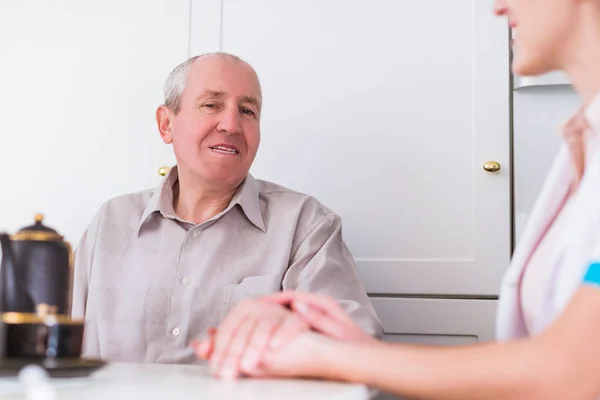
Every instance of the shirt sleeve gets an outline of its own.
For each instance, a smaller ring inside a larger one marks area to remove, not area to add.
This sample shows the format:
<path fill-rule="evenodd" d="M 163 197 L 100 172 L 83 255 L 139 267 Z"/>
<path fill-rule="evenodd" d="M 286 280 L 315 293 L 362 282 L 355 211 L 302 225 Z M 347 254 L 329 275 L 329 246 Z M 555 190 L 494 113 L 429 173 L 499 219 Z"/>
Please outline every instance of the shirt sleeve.
<path fill-rule="evenodd" d="M 383 334 L 383 328 L 360 280 L 354 259 L 344 242 L 342 236 L 341 217 L 331 213 L 327 218 L 319 222 L 301 241 L 292 254 L 290 265 L 283 279 L 283 289 L 323 294 L 336 298 L 349 315 L 364 331 L 373 336 L 380 338 Z"/>
<path fill-rule="evenodd" d="M 94 217 L 92 221 L 83 234 L 74 252 L 74 260 L 73 283 L 71 311 L 72 318 L 83 318 L 85 317 L 90 275 L 93 262 L 95 245 L 97 233 L 99 229 L 102 216 L 105 206 L 103 205 Z"/>
<path fill-rule="evenodd" d="M 87 299 L 88 281 L 87 264 L 91 257 L 92 252 L 87 243 L 88 230 L 86 229 L 80 240 L 78 245 L 74 252 L 74 268 L 72 300 L 72 304 L 71 313 L 73 318 L 84 318 Z"/>
<path fill-rule="evenodd" d="M 595 286 L 600 287 L 600 261 L 595 261 L 590 263 L 585 274 L 583 278 L 583 285 L 591 285 Z"/>

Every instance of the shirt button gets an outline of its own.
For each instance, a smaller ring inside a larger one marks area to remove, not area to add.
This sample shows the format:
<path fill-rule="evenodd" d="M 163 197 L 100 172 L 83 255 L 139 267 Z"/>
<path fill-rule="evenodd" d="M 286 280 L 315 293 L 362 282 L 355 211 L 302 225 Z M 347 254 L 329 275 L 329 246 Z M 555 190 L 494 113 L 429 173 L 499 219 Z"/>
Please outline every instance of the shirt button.
<path fill-rule="evenodd" d="M 181 332 L 179 328 L 175 328 L 172 330 L 172 334 L 175 336 L 179 336 Z"/>
<path fill-rule="evenodd" d="M 191 278 L 187 276 L 183 278 L 182 281 L 183 283 L 187 285 L 187 284 L 191 283 Z"/>
<path fill-rule="evenodd" d="M 198 231 L 194 231 L 193 234 L 194 237 L 198 237 Z"/>

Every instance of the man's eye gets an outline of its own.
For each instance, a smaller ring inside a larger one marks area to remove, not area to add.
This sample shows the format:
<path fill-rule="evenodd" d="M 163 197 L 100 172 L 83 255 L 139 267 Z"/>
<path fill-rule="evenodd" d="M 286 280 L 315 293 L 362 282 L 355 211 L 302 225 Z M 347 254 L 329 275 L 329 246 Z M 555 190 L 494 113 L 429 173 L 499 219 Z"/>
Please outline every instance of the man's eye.
<path fill-rule="evenodd" d="M 256 113 L 253 111 L 247 108 L 242 108 L 241 112 L 242 111 L 243 114 L 244 112 L 244 114 L 252 116 L 256 116 Z"/>
<path fill-rule="evenodd" d="M 204 107 L 209 108 L 215 108 L 217 107 L 216 104 L 204 104 Z"/>

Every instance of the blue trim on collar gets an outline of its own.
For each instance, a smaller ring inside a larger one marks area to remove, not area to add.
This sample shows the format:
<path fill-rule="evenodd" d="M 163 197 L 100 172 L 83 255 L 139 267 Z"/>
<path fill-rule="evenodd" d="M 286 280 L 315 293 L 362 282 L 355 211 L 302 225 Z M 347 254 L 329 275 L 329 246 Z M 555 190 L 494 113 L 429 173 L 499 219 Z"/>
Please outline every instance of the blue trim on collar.
<path fill-rule="evenodd" d="M 583 283 L 593 285 L 600 286 L 600 262 L 594 262 L 589 265 L 589 266 L 587 271 L 583 279 Z"/>

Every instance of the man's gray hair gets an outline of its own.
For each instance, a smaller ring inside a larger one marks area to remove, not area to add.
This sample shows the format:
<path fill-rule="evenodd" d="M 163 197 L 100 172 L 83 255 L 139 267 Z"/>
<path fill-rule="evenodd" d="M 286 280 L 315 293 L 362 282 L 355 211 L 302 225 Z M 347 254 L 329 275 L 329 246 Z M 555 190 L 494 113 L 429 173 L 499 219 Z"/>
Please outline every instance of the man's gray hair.
<path fill-rule="evenodd" d="M 175 114 L 179 113 L 181 105 L 181 98 L 187 83 L 190 68 L 196 60 L 202 57 L 213 56 L 228 60 L 234 62 L 241 62 L 245 63 L 245 61 L 235 55 L 223 52 L 213 52 L 191 57 L 177 66 L 169 75 L 165 83 L 164 88 L 165 105 Z"/>

